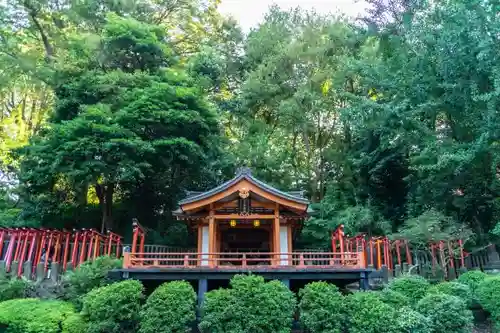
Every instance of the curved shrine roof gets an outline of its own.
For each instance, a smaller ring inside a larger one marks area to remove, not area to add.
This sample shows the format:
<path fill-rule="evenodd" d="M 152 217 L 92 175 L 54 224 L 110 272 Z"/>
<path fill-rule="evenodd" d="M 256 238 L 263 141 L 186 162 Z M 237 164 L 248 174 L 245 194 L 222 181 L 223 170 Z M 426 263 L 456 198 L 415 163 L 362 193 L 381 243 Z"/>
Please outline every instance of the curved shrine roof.
<path fill-rule="evenodd" d="M 262 189 L 279 197 L 301 204 L 309 205 L 309 201 L 303 197 L 303 191 L 284 192 L 253 177 L 249 168 L 242 168 L 237 172 L 235 177 L 208 191 L 204 192 L 187 191 L 187 197 L 179 201 L 179 205 L 184 205 L 205 199 L 224 191 L 241 181 L 245 180 Z"/>

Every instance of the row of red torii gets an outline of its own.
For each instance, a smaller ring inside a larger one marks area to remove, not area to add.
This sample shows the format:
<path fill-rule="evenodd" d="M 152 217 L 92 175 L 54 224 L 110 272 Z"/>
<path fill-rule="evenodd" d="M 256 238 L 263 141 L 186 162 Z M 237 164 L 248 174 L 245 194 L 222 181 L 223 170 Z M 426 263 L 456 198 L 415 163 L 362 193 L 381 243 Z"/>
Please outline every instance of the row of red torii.
<path fill-rule="evenodd" d="M 51 265 L 56 264 L 61 272 L 78 266 L 82 263 L 104 255 L 118 257 L 124 256 L 124 268 L 143 267 L 155 267 L 154 261 L 163 263 L 159 266 L 164 268 L 177 267 L 198 267 L 206 254 L 189 252 L 181 253 L 161 252 L 161 259 L 154 259 L 156 253 L 149 253 L 148 258 L 134 262 L 133 257 L 135 253 L 145 253 L 146 230 L 136 220 L 133 224 L 132 245 L 123 252 L 123 237 L 111 231 L 102 234 L 93 229 L 85 229 L 69 231 L 65 230 L 22 228 L 0 228 L 0 262 L 4 271 L 12 275 L 21 276 L 27 272 L 33 277 L 37 267 L 43 266 L 44 273 L 48 271 Z M 326 266 L 347 267 L 365 267 L 379 269 L 385 266 L 389 271 L 405 265 L 413 266 L 416 249 L 412 247 L 409 241 L 402 239 L 391 240 L 387 237 L 369 237 L 362 234 L 351 237 L 345 235 L 343 226 L 339 226 L 331 235 L 332 250 L 328 252 L 301 251 L 294 254 L 297 262 L 294 266 Z M 433 267 L 445 264 L 452 268 L 464 268 L 466 254 L 461 240 L 431 242 L 427 251 L 431 255 Z M 251 263 L 253 254 L 235 253 L 231 261 L 241 267 Z M 352 261 L 356 253 L 356 260 Z"/>

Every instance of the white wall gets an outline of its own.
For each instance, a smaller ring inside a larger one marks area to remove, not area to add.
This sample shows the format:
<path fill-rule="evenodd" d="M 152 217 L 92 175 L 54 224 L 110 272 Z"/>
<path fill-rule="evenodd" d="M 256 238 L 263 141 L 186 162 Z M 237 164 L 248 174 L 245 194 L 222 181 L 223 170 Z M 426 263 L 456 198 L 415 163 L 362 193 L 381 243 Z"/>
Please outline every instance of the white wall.
<path fill-rule="evenodd" d="M 289 228 L 286 226 L 280 226 L 280 253 L 287 253 L 289 252 L 288 245 L 288 232 Z M 288 265 L 288 256 L 284 255 L 281 258 L 280 264 L 283 265 Z"/>
<path fill-rule="evenodd" d="M 202 239 L 201 249 L 202 253 L 209 253 L 209 227 L 207 226 L 203 226 L 202 229 L 202 236 L 201 241 Z M 208 266 L 208 260 L 202 260 L 201 263 L 202 266 Z M 208 259 L 208 255 L 202 255 L 202 259 Z"/>

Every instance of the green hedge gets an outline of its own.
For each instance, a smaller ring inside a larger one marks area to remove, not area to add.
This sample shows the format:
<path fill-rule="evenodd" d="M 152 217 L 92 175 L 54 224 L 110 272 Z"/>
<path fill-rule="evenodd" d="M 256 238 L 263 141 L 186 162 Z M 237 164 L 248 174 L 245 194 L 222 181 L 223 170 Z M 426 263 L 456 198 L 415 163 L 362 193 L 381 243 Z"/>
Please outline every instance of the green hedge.
<path fill-rule="evenodd" d="M 61 333 L 61 327 L 63 328 L 62 333 L 77 333 L 77 331 L 68 329 L 70 322 L 74 320 L 75 314 L 73 305 L 67 302 L 52 300 L 43 300 L 31 298 L 19 299 L 11 300 L 0 303 L 0 326 L 8 328 L 7 332 L 12 333 Z M 81 333 L 85 331 L 79 331 Z"/>
<path fill-rule="evenodd" d="M 460 298 L 466 303 L 468 307 L 472 307 L 473 296 L 469 286 L 458 282 L 443 282 L 435 285 L 429 288 L 428 294 L 438 294 L 440 293 L 455 296 Z"/>
<path fill-rule="evenodd" d="M 497 326 L 500 324 L 500 276 L 493 276 L 487 278 L 482 282 L 481 282 L 477 288 L 477 296 L 480 304 L 484 310 L 488 311 L 491 315 L 493 320 Z"/>
<path fill-rule="evenodd" d="M 374 292 L 357 292 L 347 297 L 346 311 L 347 309 L 346 317 L 348 332 L 351 333 L 378 333 L 382 332 L 387 333 L 397 333 L 397 323 L 396 310 L 382 301 L 379 294 Z"/>
<path fill-rule="evenodd" d="M 426 295 L 427 291 L 430 286 L 429 282 L 424 278 L 420 276 L 411 275 L 407 275 L 393 280 L 389 283 L 388 288 L 392 290 L 396 291 L 407 297 L 409 301 L 413 304 L 417 303 L 421 299 Z"/>
<path fill-rule="evenodd" d="M 211 291 L 206 294 L 202 309 L 202 316 L 199 327 L 202 332 L 211 333 L 286 333 L 290 332 L 296 307 L 296 299 L 294 294 L 282 283 L 278 281 L 265 282 L 262 277 L 251 275 L 237 275 L 230 281 L 230 288 Z"/>
<path fill-rule="evenodd" d="M 399 333 L 432 333 L 431 323 L 429 319 L 423 315 L 409 307 L 402 307 L 397 310 L 397 317 L 396 322 L 395 331 Z"/>
<path fill-rule="evenodd" d="M 457 281 L 461 283 L 469 286 L 470 289 L 474 294 L 481 282 L 483 282 L 488 276 L 487 274 L 481 271 L 477 270 L 473 270 L 465 272 L 458 277 Z"/>
<path fill-rule="evenodd" d="M 344 310 L 345 303 L 344 298 L 341 294 L 336 286 L 325 282 L 314 282 L 305 286 L 299 293 L 300 303 L 299 301 L 300 319 L 301 325 L 311 333 L 342 333 L 345 315 Z"/>
<path fill-rule="evenodd" d="M 384 303 L 389 305 L 396 309 L 399 309 L 406 306 L 409 306 L 411 302 L 410 301 L 408 297 L 397 291 L 387 288 L 386 288 L 379 292 L 378 293 L 381 299 Z"/>
<path fill-rule="evenodd" d="M 88 294 L 83 297 L 83 303 L 82 316 L 88 323 L 87 333 L 134 333 L 137 331 L 141 306 L 141 301 L 143 297 L 143 287 L 140 282 L 133 280 L 127 280 L 91 290 Z"/>
<path fill-rule="evenodd" d="M 419 312 L 430 320 L 432 333 L 469 333 L 472 331 L 473 323 L 473 316 L 471 311 L 467 307 L 466 303 L 458 297 L 445 294 L 429 294 L 419 301 L 416 308 Z"/>
<path fill-rule="evenodd" d="M 26 298 L 31 293 L 30 291 L 34 289 L 34 284 L 30 281 L 24 278 L 8 278 L 0 276 L 0 302 L 18 298 Z"/>
<path fill-rule="evenodd" d="M 109 271 L 113 269 L 122 267 L 121 260 L 105 256 L 101 256 L 92 261 L 85 262 L 78 267 L 71 271 L 66 272 L 62 279 L 62 283 L 64 289 L 63 293 L 64 299 L 68 300 L 74 303 L 77 309 L 81 309 L 82 303 L 82 297 L 93 289 L 107 285 L 112 282 L 108 276 Z"/>
<path fill-rule="evenodd" d="M 473 305 L 477 304 L 479 301 L 477 293 L 479 285 L 487 278 L 490 276 L 482 271 L 476 270 L 472 270 L 465 273 L 461 274 L 457 280 L 459 282 L 466 285 L 470 288 L 472 295 L 472 301 Z"/>
<path fill-rule="evenodd" d="M 197 297 L 192 287 L 188 282 L 182 281 L 173 281 L 175 282 L 164 283 L 159 287 L 149 296 L 145 305 L 144 305 L 140 314 L 140 328 L 139 333 L 176 333 L 191 332 L 190 325 L 196 320 L 196 303 Z"/>

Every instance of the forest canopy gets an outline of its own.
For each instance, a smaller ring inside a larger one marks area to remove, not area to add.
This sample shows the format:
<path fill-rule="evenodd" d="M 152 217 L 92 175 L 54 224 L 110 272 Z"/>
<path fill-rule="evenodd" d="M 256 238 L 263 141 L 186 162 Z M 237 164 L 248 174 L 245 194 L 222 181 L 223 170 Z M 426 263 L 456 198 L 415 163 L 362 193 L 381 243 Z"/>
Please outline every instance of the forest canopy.
<path fill-rule="evenodd" d="M 245 34 L 234 19 L 219 14 L 219 0 L 64 1 L 46 0 L 27 1 L 7 0 L 0 5 L 0 226 L 86 227 L 109 228 L 126 235 L 132 218 L 138 218 L 157 240 L 173 245 L 190 245 L 187 230 L 173 221 L 170 213 L 187 190 L 205 190 L 229 178 L 239 166 L 250 166 L 257 177 L 284 190 L 305 190 L 315 212 L 305 226 L 300 240 L 302 246 L 322 247 L 328 245 L 329 231 L 343 223 L 348 234 L 363 233 L 404 235 L 424 244 L 436 237 L 467 237 L 471 246 L 493 241 L 500 231 L 500 8 L 496 1 L 447 0 L 441 1 L 370 0 L 370 10 L 355 20 L 328 14 L 270 7 L 263 21 Z"/>

